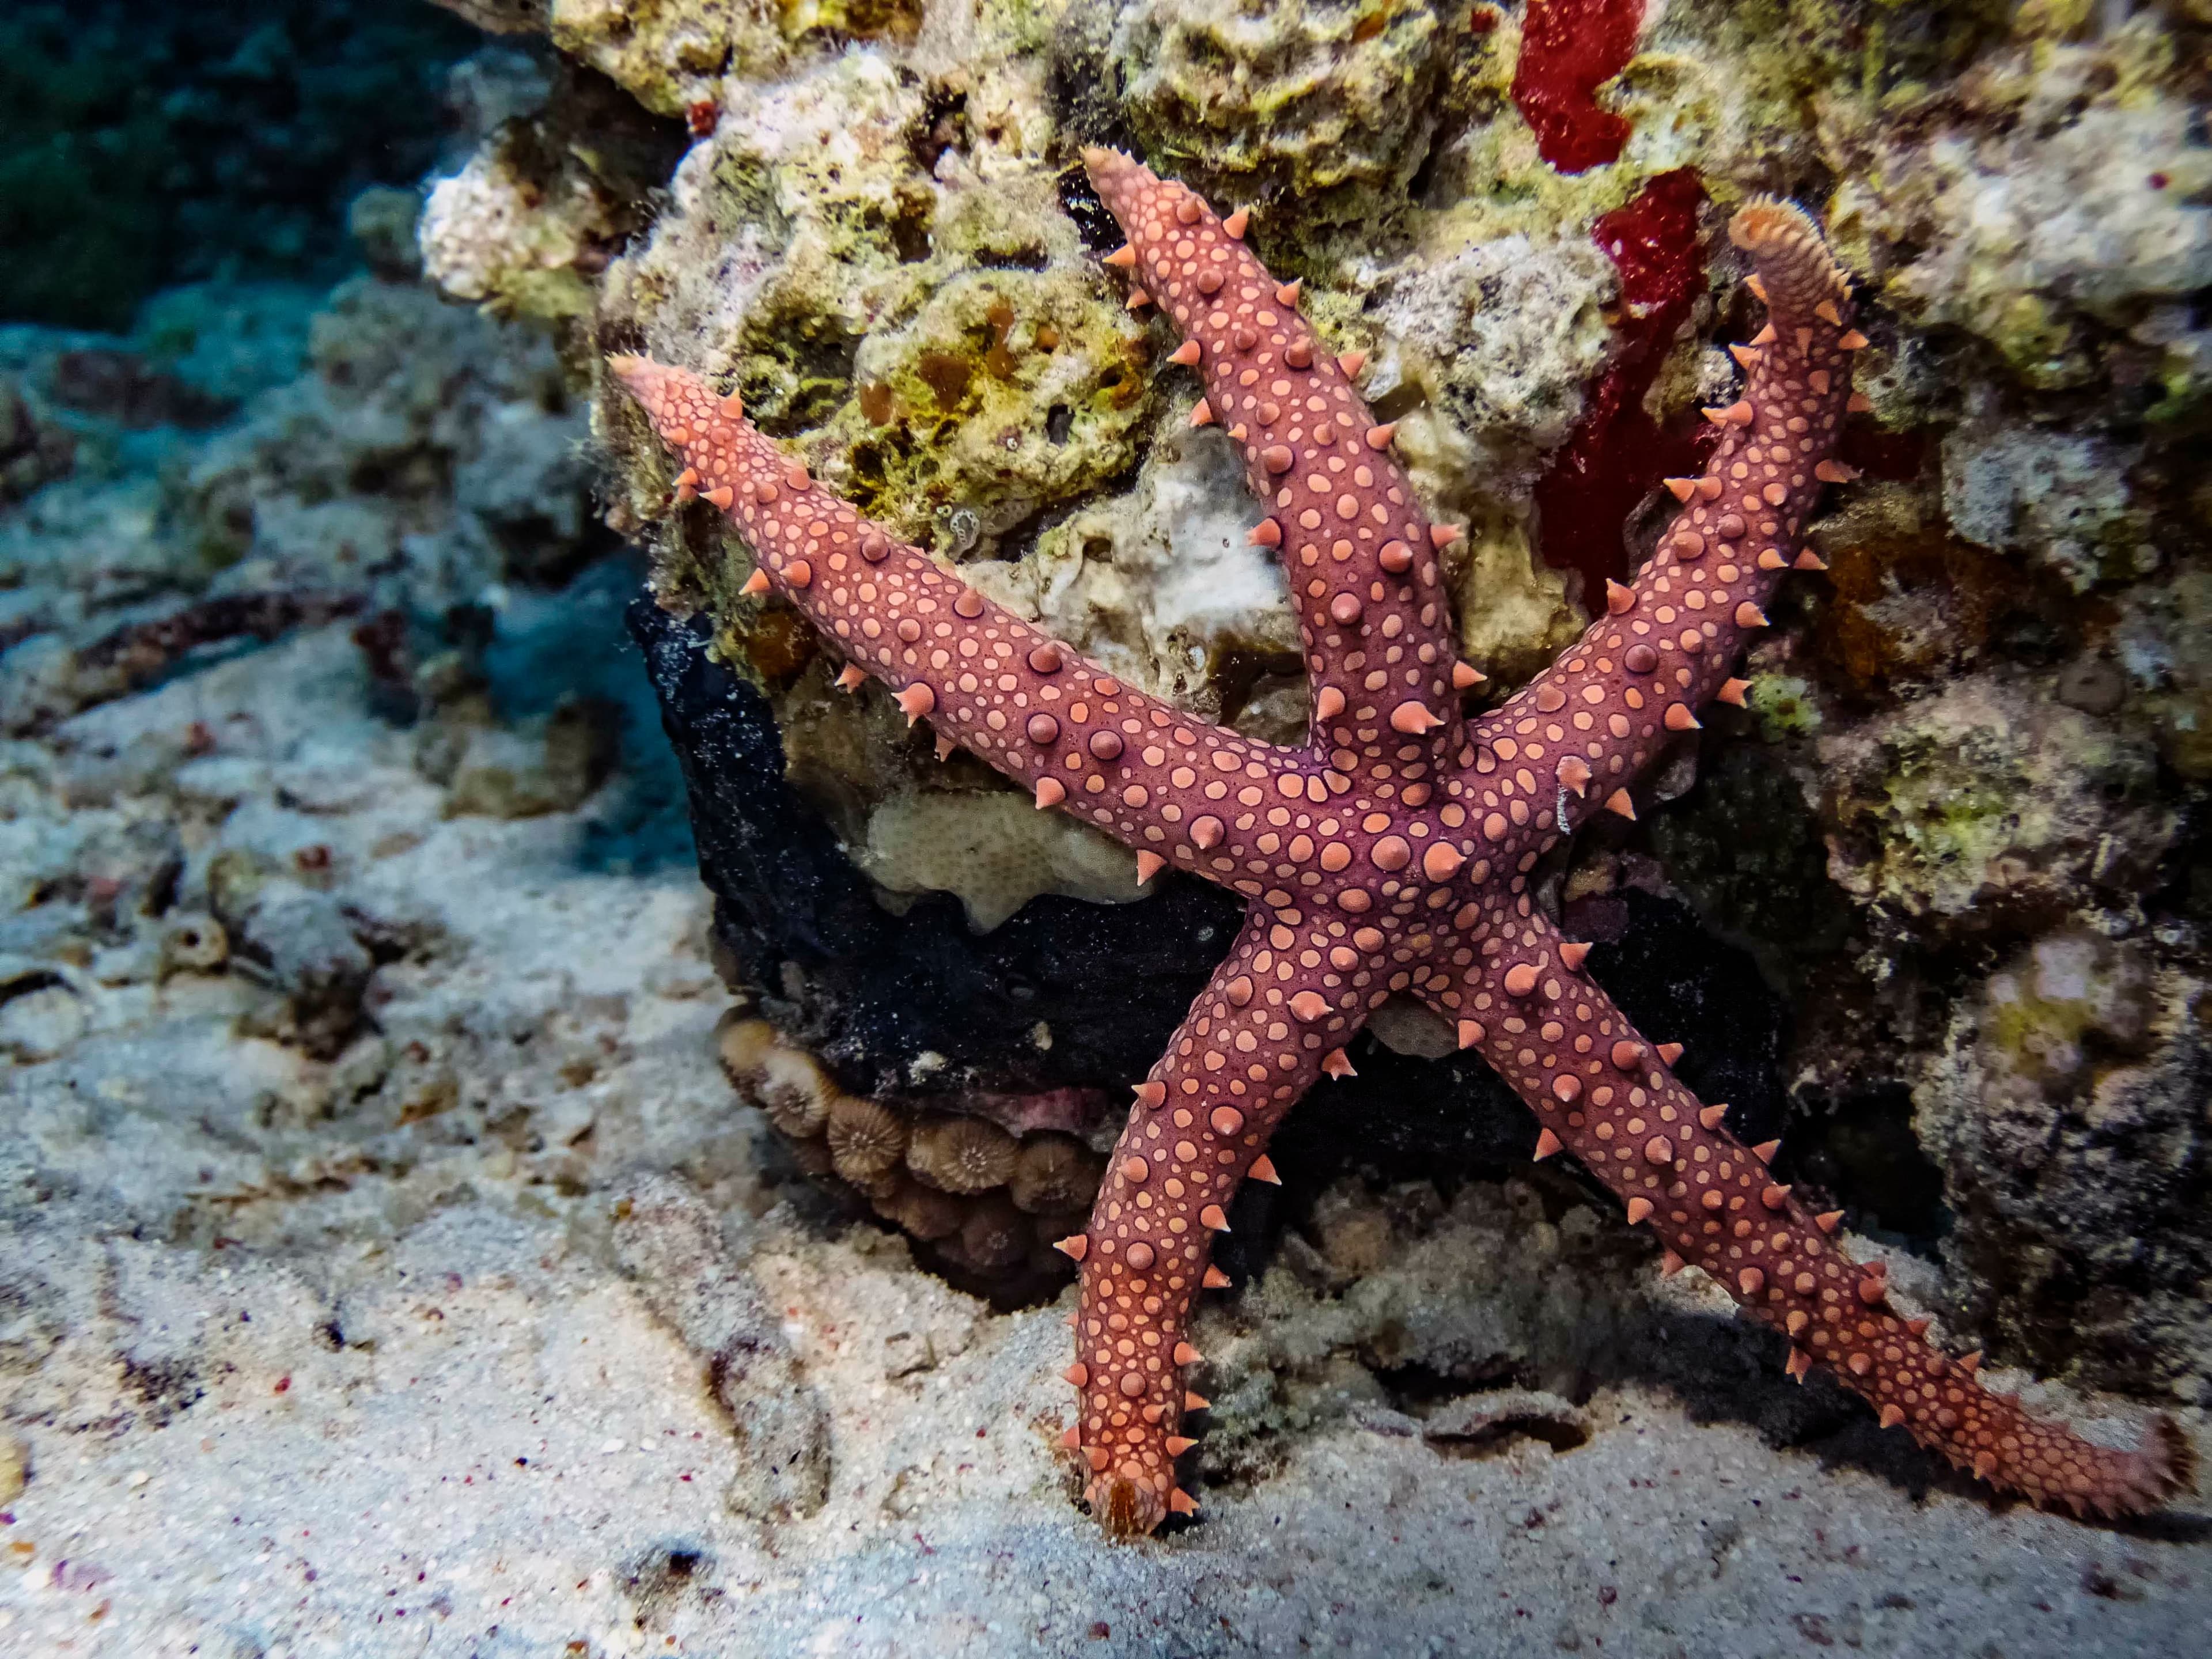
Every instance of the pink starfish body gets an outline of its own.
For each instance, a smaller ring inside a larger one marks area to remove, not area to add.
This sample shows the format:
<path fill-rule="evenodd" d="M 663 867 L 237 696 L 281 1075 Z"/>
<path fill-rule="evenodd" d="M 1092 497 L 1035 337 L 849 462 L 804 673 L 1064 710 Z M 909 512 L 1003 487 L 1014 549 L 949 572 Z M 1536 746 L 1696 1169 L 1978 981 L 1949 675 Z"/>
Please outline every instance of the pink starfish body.
<path fill-rule="evenodd" d="M 1085 1230 L 1060 1246 L 1082 1266 L 1069 1446 L 1084 1460 L 1088 1501 L 1111 1533 L 1141 1534 L 1194 1505 L 1175 1480 L 1194 1352 L 1185 1334 L 1197 1292 L 1226 1283 L 1207 1260 L 1237 1184 L 1274 1176 L 1264 1150 L 1277 1124 L 1382 1001 L 1410 993 L 1447 1018 L 1536 1111 L 1538 1158 L 1571 1150 L 1666 1242 L 1668 1267 L 1694 1263 L 1790 1340 L 1792 1375 L 1820 1363 L 1922 1442 L 1996 1486 L 2083 1510 L 2142 1510 L 2188 1480 L 2188 1444 L 2164 1419 L 2135 1452 L 2098 1447 L 1978 1386 L 1975 1358 L 1949 1361 L 1887 1304 L 1882 1269 L 1856 1265 L 1832 1237 L 1838 1215 L 1814 1216 L 1765 1171 L 1772 1146 L 1746 1149 L 1669 1072 L 1674 1051 L 1644 1041 L 1582 969 L 1588 946 L 1565 939 L 1533 900 L 1529 872 L 1601 803 L 1632 817 L 1627 786 L 1711 698 L 1741 699 L 1729 671 L 1784 569 L 1817 567 L 1799 537 L 1823 484 L 1850 477 L 1831 457 L 1850 397 L 1850 291 L 1809 220 L 1776 204 L 1746 208 L 1731 224 L 1772 321 L 1739 356 L 1748 374 L 1703 477 L 1669 482 L 1683 508 L 1633 587 L 1611 586 L 1607 611 L 1549 672 L 1479 720 L 1462 720 L 1457 692 L 1480 678 L 1456 659 L 1437 553 L 1455 532 L 1431 524 L 1352 381 L 1358 363 L 1328 354 L 1242 239 L 1244 215 L 1221 220 L 1193 192 L 1111 151 L 1085 154 L 1100 195 L 1130 238 L 1115 256 L 1185 335 L 1176 360 L 1198 368 L 1206 393 L 1192 418 L 1225 425 L 1269 514 L 1254 539 L 1277 549 L 1289 578 L 1316 695 L 1309 744 L 1291 750 L 1248 741 L 1122 684 L 836 500 L 690 372 L 626 357 L 612 366 L 685 465 L 676 494 L 712 501 L 757 550 L 751 591 L 781 591 L 914 718 L 1135 850 L 1140 882 L 1170 864 L 1238 891 L 1250 905 L 1241 934 L 1143 1085 Z"/>

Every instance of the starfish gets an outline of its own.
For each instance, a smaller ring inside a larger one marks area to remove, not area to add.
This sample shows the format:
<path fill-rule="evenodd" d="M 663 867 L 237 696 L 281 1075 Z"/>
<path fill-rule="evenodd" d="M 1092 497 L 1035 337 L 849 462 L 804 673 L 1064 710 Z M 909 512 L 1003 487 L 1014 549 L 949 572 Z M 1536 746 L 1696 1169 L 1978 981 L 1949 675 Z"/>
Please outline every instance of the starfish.
<path fill-rule="evenodd" d="M 1823 486 L 1853 476 L 1832 455 L 1852 394 L 1851 291 L 1811 220 L 1790 205 L 1762 200 L 1736 212 L 1729 229 L 1771 320 L 1735 354 L 1746 373 L 1739 398 L 1705 412 L 1720 434 L 1702 477 L 1668 481 L 1680 509 L 1633 585 L 1608 584 L 1604 612 L 1556 664 L 1498 708 L 1469 719 L 1461 695 L 1483 678 L 1458 658 L 1437 556 L 1462 532 L 1430 520 L 1355 385 L 1361 356 L 1329 353 L 1298 312 L 1298 284 L 1277 283 L 1243 243 L 1247 212 L 1220 217 L 1195 193 L 1115 151 L 1088 149 L 1085 163 L 1128 240 L 1105 262 L 1133 272 L 1132 308 L 1157 304 L 1184 337 L 1171 359 L 1204 377 L 1193 424 L 1224 423 L 1267 512 L 1251 540 L 1277 551 L 1289 580 L 1314 694 L 1308 743 L 1277 747 L 1207 724 L 1118 681 L 834 496 L 695 374 L 629 356 L 611 365 L 683 463 L 673 500 L 710 501 L 757 553 L 745 592 L 787 598 L 845 655 L 844 686 L 883 679 L 902 709 L 1033 793 L 1133 848 L 1140 884 L 1170 866 L 1229 887 L 1249 904 L 1241 933 L 1142 1084 L 1085 1229 L 1060 1245 L 1080 1267 L 1071 1449 L 1091 1510 L 1114 1535 L 1140 1535 L 1196 1506 L 1176 1479 L 1187 1416 L 1207 1405 L 1184 1381 L 1201 1359 L 1186 1334 L 1195 1297 L 1230 1283 L 1208 1258 L 1239 1182 L 1278 1178 L 1265 1152 L 1272 1131 L 1318 1077 L 1348 1071 L 1344 1045 L 1386 999 L 1410 994 L 1448 1020 L 1535 1112 L 1537 1159 L 1570 1151 L 1664 1242 L 1667 1271 L 1693 1263 L 1788 1339 L 1790 1375 L 1824 1364 L 1894 1426 L 1993 1486 L 2084 1513 L 2143 1510 L 2190 1480 L 2190 1444 L 2163 1417 L 2134 1452 L 2100 1447 L 1979 1384 L 1977 1354 L 1949 1359 L 1889 1304 L 1883 1266 L 1856 1264 L 1834 1237 L 1841 1212 L 1815 1214 L 1766 1170 L 1777 1142 L 1747 1148 L 1672 1074 L 1679 1048 L 1644 1039 L 1583 971 L 1589 945 L 1566 939 L 1535 902 L 1531 872 L 1595 811 L 1635 816 L 1630 786 L 1711 699 L 1741 704 L 1747 684 L 1729 672 L 1784 571 L 1822 568 L 1801 538 Z"/>

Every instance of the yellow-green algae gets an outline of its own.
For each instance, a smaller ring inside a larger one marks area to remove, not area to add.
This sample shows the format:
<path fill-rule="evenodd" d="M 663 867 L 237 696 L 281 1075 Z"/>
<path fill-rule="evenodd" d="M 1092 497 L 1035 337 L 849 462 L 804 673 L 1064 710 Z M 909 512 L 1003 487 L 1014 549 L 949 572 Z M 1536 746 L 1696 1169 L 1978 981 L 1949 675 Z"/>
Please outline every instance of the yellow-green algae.
<path fill-rule="evenodd" d="M 909 321 L 869 333 L 855 354 L 848 397 L 805 440 L 842 494 L 921 543 L 957 557 L 988 547 L 1044 510 L 1092 492 L 1136 464 L 1141 426 L 1154 410 L 1152 343 L 1068 249 L 1040 270 L 973 264 L 930 287 Z M 979 224 L 977 238 L 961 235 L 967 213 L 952 213 L 942 239 L 948 250 L 985 248 L 1003 239 Z"/>
<path fill-rule="evenodd" d="M 1355 222 L 1395 205 L 1423 158 L 1437 112 L 1432 94 L 1448 49 L 1443 35 L 1458 7 L 1409 0 L 1139 0 L 1119 9 L 1109 60 L 1123 88 L 1123 110 L 1155 164 L 1214 194 L 1294 202 L 1306 222 Z"/>
<path fill-rule="evenodd" d="M 2160 305 L 2179 301 L 2212 278 L 2212 211 L 2201 205 L 2212 164 L 2200 137 L 2176 37 L 2151 13 L 2086 30 L 2066 6 L 2024 11 L 2011 41 L 1984 52 L 1954 85 L 1897 88 L 1873 118 L 1834 130 L 1830 145 L 1840 179 L 1829 228 L 1850 263 L 1878 275 L 1884 300 L 1917 324 L 1962 326 L 1987 342 L 2023 385 L 2046 392 L 2093 386 L 2112 374 L 2111 331 L 2139 329 Z M 2162 367 L 2169 420 L 2184 415 L 2202 394 L 2187 349 L 2172 349 Z"/>
<path fill-rule="evenodd" d="M 2051 701 L 2009 678 L 1981 675 L 1954 682 L 1937 695 L 1819 743 L 1820 763 L 1828 789 L 1823 813 L 1834 828 L 1830 875 L 1863 904 L 1881 906 L 1895 921 L 1917 923 L 2064 914 L 2107 890 L 2128 885 L 2155 866 L 2178 830 L 2178 814 L 2156 797 L 2154 758 L 2146 740 L 2117 726 Z"/>
<path fill-rule="evenodd" d="M 680 118 L 693 103 L 714 100 L 724 75 L 756 76 L 774 70 L 787 59 L 781 7 L 752 0 L 551 0 L 550 35 L 556 47 L 612 79 L 656 114 Z"/>
<path fill-rule="evenodd" d="M 2092 1047 L 2133 1056 L 2144 1034 L 2145 977 L 2141 955 L 2114 941 L 2069 930 L 2045 938 L 2009 969 L 1991 976 L 1984 988 L 1979 1036 L 1985 1061 L 1995 1060 L 2004 1072 L 2051 1081 L 2071 1084 L 2089 1064 Z"/>
<path fill-rule="evenodd" d="M 1767 743 L 1818 735 L 1825 721 L 1810 682 L 1800 675 L 1778 672 L 1753 674 L 1745 700 L 1757 723 L 1760 737 Z"/>

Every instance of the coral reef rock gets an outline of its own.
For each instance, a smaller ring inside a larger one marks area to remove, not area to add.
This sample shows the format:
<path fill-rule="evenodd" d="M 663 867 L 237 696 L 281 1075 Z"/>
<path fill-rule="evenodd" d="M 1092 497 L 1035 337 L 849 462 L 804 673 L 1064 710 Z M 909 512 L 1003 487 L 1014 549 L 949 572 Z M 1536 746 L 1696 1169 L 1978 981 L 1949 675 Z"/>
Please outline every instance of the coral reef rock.
<path fill-rule="evenodd" d="M 1947 1046 L 1914 1094 L 1921 1141 L 1941 1166 L 1961 1219 L 1947 1247 L 1971 1287 L 1970 1314 L 2039 1364 L 2116 1387 L 2167 1386 L 2200 1402 L 2212 1399 L 2212 1316 L 2201 1292 L 2212 1250 L 2205 1224 L 2212 1158 L 2202 1104 L 2212 1069 L 2202 1026 L 2204 983 L 2140 941 L 2073 927 L 2042 936 L 1983 982 L 1954 1016 Z"/>
<path fill-rule="evenodd" d="M 1139 0 L 1117 6 L 1103 70 L 1121 90 L 1121 112 L 1157 160 L 1208 193 L 1236 199 L 1293 198 L 1316 221 L 1357 221 L 1399 198 L 1425 156 L 1437 113 L 1435 94 L 1448 53 L 1449 8 L 1414 0 L 1359 5 L 1341 0 Z"/>
<path fill-rule="evenodd" d="M 2027 680 L 1985 677 L 1962 680 L 1887 717 L 1820 739 L 1820 756 L 1830 796 L 1831 875 L 1852 897 L 1904 927 L 1929 924 L 1962 930 L 2068 913 L 2149 885 L 2180 829 L 2174 807 L 2158 795 L 2154 751 L 2145 738 L 2051 700 Z"/>

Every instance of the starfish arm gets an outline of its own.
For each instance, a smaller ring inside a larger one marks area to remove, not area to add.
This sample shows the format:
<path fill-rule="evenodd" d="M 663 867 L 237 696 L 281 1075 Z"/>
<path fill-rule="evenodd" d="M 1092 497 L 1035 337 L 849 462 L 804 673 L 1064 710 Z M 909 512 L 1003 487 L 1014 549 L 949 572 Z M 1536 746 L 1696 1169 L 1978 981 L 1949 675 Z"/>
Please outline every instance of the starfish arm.
<path fill-rule="evenodd" d="M 1999 1488 L 2102 1513 L 2148 1510 L 2191 1480 L 2188 1443 L 2165 1419 L 2135 1452 L 2094 1445 L 2064 1426 L 2030 1417 L 2015 1399 L 1982 1389 L 1972 1361 L 1952 1361 L 1924 1339 L 1925 1322 L 1904 1318 L 1887 1306 L 1884 1270 L 1857 1265 L 1829 1234 L 1838 1217 L 1816 1218 L 1766 1170 L 1772 1146 L 1748 1150 L 1720 1127 L 1725 1106 L 1705 1106 L 1673 1077 L 1663 1055 L 1636 1032 L 1541 916 L 1501 910 L 1477 933 L 1498 943 L 1449 1000 L 1431 997 L 1432 1005 L 1462 1020 L 1462 1045 L 1470 1041 L 1539 1116 L 1538 1156 L 1567 1149 L 1625 1201 L 1632 1224 L 1651 1225 L 1668 1247 L 1671 1262 L 1700 1267 L 1747 1310 L 1790 1338 L 1793 1376 L 1820 1363 L 1876 1408 L 1885 1426 L 1904 1426 L 1921 1443 Z"/>
<path fill-rule="evenodd" d="M 1171 1509 L 1187 1504 L 1174 1484 L 1178 1431 L 1186 1406 L 1182 1372 L 1198 1358 L 1186 1344 L 1189 1309 L 1206 1275 L 1212 1232 L 1226 1227 L 1224 1210 L 1235 1189 L 1260 1158 L 1280 1118 L 1319 1075 L 1326 1058 L 1355 1034 L 1378 992 L 1329 967 L 1329 916 L 1255 904 L 1240 935 L 1139 1092 L 1085 1232 L 1060 1245 L 1082 1263 L 1075 1364 L 1067 1375 L 1081 1394 L 1077 1437 L 1091 1509 L 1110 1532 L 1127 1536 L 1151 1532 Z"/>
<path fill-rule="evenodd" d="M 1233 858 L 1243 836 L 1228 829 L 1258 800 L 1329 799 L 1321 775 L 1303 751 L 1277 749 L 1195 720 L 1112 678 L 1100 667 L 993 602 L 827 490 L 744 418 L 736 399 L 718 397 L 693 373 L 633 357 L 615 359 L 613 368 L 687 466 L 678 489 L 713 500 L 755 550 L 758 570 L 852 661 L 896 690 L 901 707 L 1035 793 L 1041 806 L 1060 805 L 1137 850 L 1145 879 L 1148 856 L 1218 878 L 1217 856 Z"/>
<path fill-rule="evenodd" d="M 1100 198 L 1122 226 L 1140 288 L 1180 328 L 1207 390 L 1200 417 L 1219 421 L 1241 447 L 1249 486 L 1271 512 L 1255 535 L 1278 548 L 1291 587 L 1314 693 L 1313 743 L 1347 775 L 1388 765 L 1412 737 L 1443 753 L 1456 746 L 1461 724 L 1451 623 L 1436 552 L 1455 532 L 1433 527 L 1390 449 L 1392 428 L 1376 421 L 1344 367 L 1297 313 L 1294 289 L 1279 285 L 1232 230 L 1187 185 L 1162 180 L 1126 155 L 1093 148 L 1084 157 Z"/>
<path fill-rule="evenodd" d="M 1771 319 L 1753 346 L 1737 349 L 1748 370 L 1741 397 L 1728 408 L 1707 410 L 1723 433 L 1700 478 L 1669 481 L 1685 503 L 1633 586 L 1608 585 L 1608 607 L 1560 660 L 1475 726 L 1478 760 L 1502 738 L 1540 755 L 1530 840 L 1564 834 L 1601 803 L 1627 810 L 1626 786 L 1678 732 L 1696 728 L 1696 711 L 1723 690 L 1739 698 L 1743 686 L 1727 678 L 1747 641 L 1766 624 L 1765 610 L 1782 574 L 1800 556 L 1801 532 L 1824 483 L 1850 477 L 1832 457 L 1850 396 L 1850 355 L 1866 342 L 1850 330 L 1849 284 L 1810 221 L 1792 206 L 1765 202 L 1740 210 L 1730 225 L 1731 237 L 1750 254 Z M 1515 768 L 1504 783 L 1462 780 L 1502 831 Z"/>

